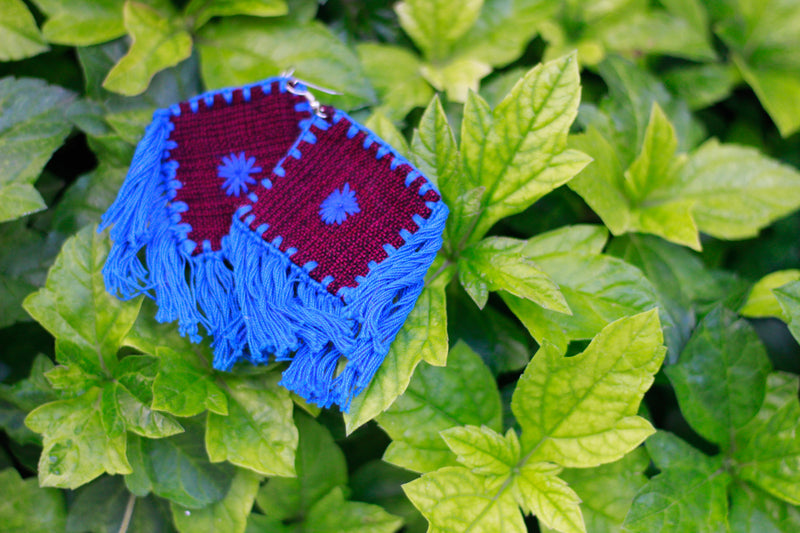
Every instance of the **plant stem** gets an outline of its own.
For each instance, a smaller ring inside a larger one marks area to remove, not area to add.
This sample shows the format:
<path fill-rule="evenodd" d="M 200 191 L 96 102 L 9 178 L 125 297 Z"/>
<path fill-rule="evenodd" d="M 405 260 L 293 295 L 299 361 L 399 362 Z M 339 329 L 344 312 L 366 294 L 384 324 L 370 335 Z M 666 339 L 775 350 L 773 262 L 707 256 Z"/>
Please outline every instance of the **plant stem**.
<path fill-rule="evenodd" d="M 119 533 L 126 533 L 130 524 L 132 518 L 132 514 L 134 509 L 136 498 L 135 494 L 130 494 L 125 510 L 121 524 L 120 523 Z"/>

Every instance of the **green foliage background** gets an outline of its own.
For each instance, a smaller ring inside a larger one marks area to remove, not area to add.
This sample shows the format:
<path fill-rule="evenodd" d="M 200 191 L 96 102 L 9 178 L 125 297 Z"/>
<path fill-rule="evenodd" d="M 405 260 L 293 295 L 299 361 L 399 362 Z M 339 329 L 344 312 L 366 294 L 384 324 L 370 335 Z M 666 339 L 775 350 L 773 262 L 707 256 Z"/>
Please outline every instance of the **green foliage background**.
<path fill-rule="evenodd" d="M 405 0 L 401 1 L 297 0 L 4 0 L 0 14 L 0 494 L 0 531 L 141 532 L 386 532 L 401 531 L 800 532 L 800 347 L 800 3 L 793 0 Z M 156 324 L 151 301 L 120 301 L 106 293 L 100 271 L 111 243 L 94 227 L 113 199 L 152 111 L 206 90 L 261 80 L 290 67 L 298 77 L 341 93 L 318 98 L 349 111 L 412 160 L 437 184 L 451 210 L 443 249 L 429 272 L 425 289 L 372 384 L 345 413 L 318 410 L 278 386 L 282 366 L 238 367 L 230 374 L 211 370 L 208 345 L 191 345 L 169 324 Z"/>

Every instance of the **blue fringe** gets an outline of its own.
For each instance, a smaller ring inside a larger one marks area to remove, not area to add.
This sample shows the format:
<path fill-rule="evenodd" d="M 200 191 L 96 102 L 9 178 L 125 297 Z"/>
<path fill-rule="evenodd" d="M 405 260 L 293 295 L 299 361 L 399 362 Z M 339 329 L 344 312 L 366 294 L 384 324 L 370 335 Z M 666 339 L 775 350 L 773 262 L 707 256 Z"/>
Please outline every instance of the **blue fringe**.
<path fill-rule="evenodd" d="M 110 234 L 113 244 L 103 269 L 103 274 L 107 290 L 125 300 L 145 294 L 158 304 L 156 319 L 161 322 L 178 321 L 180 334 L 198 343 L 201 339 L 199 325 L 215 338 L 215 366 L 229 366 L 241 353 L 241 348 L 231 344 L 222 328 L 241 321 L 233 288 L 233 274 L 225 263 L 225 250 L 215 252 L 206 244 L 200 254 L 191 255 L 197 245 L 187 237 L 192 227 L 181 220 L 181 214 L 189 209 L 185 203 L 173 201 L 181 184 L 174 176 L 179 163 L 169 160 L 169 151 L 177 146 L 168 138 L 174 126 L 169 120 L 170 110 L 158 110 L 138 145 L 126 179 L 115 201 L 103 216 L 98 232 L 113 224 Z"/>
<path fill-rule="evenodd" d="M 313 403 L 325 408 L 335 404 L 346 412 L 352 399 L 368 385 L 388 352 L 389 347 L 415 304 L 424 284 L 424 276 L 442 244 L 442 234 L 448 211 L 443 202 L 437 202 L 428 221 L 421 221 L 419 231 L 408 236 L 406 242 L 362 278 L 358 287 L 332 295 L 303 269 L 290 261 L 289 256 L 264 240 L 235 217 L 229 238 L 230 255 L 233 266 L 236 293 L 242 313 L 242 325 L 228 330 L 234 338 L 246 337 L 252 363 L 265 363 L 273 353 L 276 360 L 291 360 L 279 383 Z"/>

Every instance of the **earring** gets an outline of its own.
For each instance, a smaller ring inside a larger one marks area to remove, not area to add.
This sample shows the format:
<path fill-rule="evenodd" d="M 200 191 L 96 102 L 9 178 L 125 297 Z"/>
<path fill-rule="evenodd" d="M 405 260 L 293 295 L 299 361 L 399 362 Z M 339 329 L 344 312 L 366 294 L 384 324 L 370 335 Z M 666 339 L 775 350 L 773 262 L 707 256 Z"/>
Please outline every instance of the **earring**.
<path fill-rule="evenodd" d="M 214 338 L 215 366 L 228 368 L 241 351 L 241 344 L 232 343 L 219 329 L 240 319 L 233 291 L 233 276 L 228 264 L 229 256 L 222 239 L 228 234 L 233 213 L 255 186 L 286 153 L 312 116 L 307 100 L 288 91 L 287 78 L 274 78 L 241 88 L 212 91 L 156 112 L 136 150 L 126 179 L 115 201 L 103 216 L 99 231 L 113 225 L 110 234 L 113 244 L 103 272 L 107 290 L 125 300 L 143 294 L 154 299 L 158 306 L 157 319 L 162 322 L 178 321 L 180 333 L 198 343 L 201 325 Z"/>
<path fill-rule="evenodd" d="M 279 361 L 290 361 L 280 383 L 312 403 L 327 407 L 335 404 L 346 410 L 352 398 L 366 387 L 385 357 L 392 342 L 423 289 L 423 279 L 442 243 L 441 237 L 448 211 L 434 185 L 389 145 L 341 111 L 319 105 L 302 82 L 291 81 L 289 90 L 305 97 L 314 114 L 294 144 L 266 178 L 260 181 L 235 213 L 230 233 L 226 238 L 242 320 L 226 330 L 232 341 L 244 339 L 249 360 L 261 364 L 272 356 Z"/>

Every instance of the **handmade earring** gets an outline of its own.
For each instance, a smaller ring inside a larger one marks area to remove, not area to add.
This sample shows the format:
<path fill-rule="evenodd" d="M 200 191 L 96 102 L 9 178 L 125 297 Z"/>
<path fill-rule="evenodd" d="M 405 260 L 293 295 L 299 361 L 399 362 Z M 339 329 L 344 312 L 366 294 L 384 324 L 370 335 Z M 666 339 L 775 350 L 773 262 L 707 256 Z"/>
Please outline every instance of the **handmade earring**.
<path fill-rule="evenodd" d="M 154 299 L 158 306 L 157 320 L 164 322 L 178 320 L 180 333 L 200 341 L 200 324 L 214 337 L 215 367 L 228 368 L 241 352 L 242 344 L 220 330 L 241 320 L 233 290 L 233 275 L 226 262 L 231 258 L 222 241 L 230 229 L 232 215 L 260 179 L 265 178 L 309 123 L 313 114 L 307 98 L 288 92 L 288 79 L 275 78 L 241 88 L 212 91 L 166 109 L 158 110 L 136 150 L 129 172 L 116 200 L 103 217 L 100 230 L 113 225 L 110 234 L 113 244 L 103 272 L 107 289 L 125 299 L 144 294 Z"/>
<path fill-rule="evenodd" d="M 270 356 L 290 362 L 280 382 L 307 400 L 325 407 L 335 404 L 346 410 L 352 398 L 365 388 L 374 375 L 423 288 L 423 278 L 438 252 L 448 210 L 434 186 L 394 149 L 340 110 L 320 106 L 302 83 L 292 81 L 287 90 L 306 98 L 315 113 L 302 133 L 267 177 L 261 180 L 236 211 L 229 236 L 223 237 L 233 269 L 234 284 L 242 321 L 225 328 L 231 343 L 245 341 L 249 349 L 245 353 L 254 363 L 266 362 Z"/>

